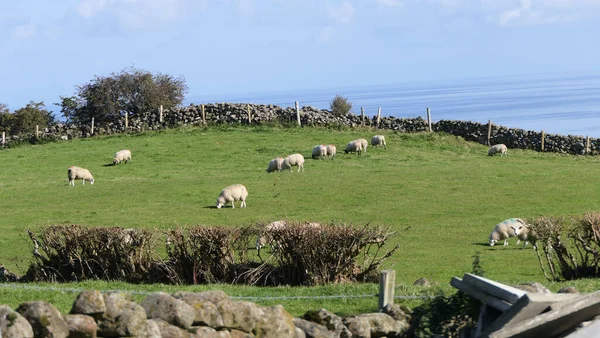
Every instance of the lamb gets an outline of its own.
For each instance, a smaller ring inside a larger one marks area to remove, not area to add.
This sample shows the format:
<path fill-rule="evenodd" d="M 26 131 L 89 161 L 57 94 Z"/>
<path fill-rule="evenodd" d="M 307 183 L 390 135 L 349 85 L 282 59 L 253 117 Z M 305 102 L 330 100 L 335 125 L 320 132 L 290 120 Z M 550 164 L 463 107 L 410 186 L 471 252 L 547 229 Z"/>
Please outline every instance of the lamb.
<path fill-rule="evenodd" d="M 312 158 L 315 159 L 324 159 L 327 155 L 327 149 L 325 145 L 321 144 L 314 147 L 312 151 Z"/>
<path fill-rule="evenodd" d="M 327 154 L 327 155 L 330 159 L 334 159 L 335 155 L 336 157 L 337 150 L 335 145 L 331 144 L 326 146 Z"/>
<path fill-rule="evenodd" d="M 233 209 L 234 207 L 234 201 L 241 201 L 241 208 L 246 207 L 246 203 L 245 201 L 248 195 L 246 187 L 240 184 L 236 184 L 227 187 L 222 190 L 216 201 L 216 205 L 219 209 L 224 206 L 230 201 Z"/>
<path fill-rule="evenodd" d="M 490 147 L 490 148 L 488 151 L 488 156 L 493 156 L 494 154 L 499 153 L 501 154 L 501 157 L 505 155 L 508 156 L 507 149 L 506 145 L 502 144 L 497 144 L 495 145 Z"/>
<path fill-rule="evenodd" d="M 273 159 L 269 162 L 268 167 L 266 170 L 267 174 L 268 173 L 276 171 L 281 171 L 282 167 L 282 162 L 283 164 L 284 159 L 280 157 L 276 157 L 278 158 Z"/>
<path fill-rule="evenodd" d="M 527 245 L 529 240 L 531 240 L 534 248 L 536 247 L 536 238 L 535 234 L 531 229 L 529 225 L 524 222 L 521 224 L 517 224 L 511 225 L 511 230 L 512 228 L 513 233 L 518 239 L 517 244 L 516 242 L 517 246 L 521 240 L 524 241 L 523 248 Z"/>
<path fill-rule="evenodd" d="M 383 135 L 376 135 L 372 137 L 371 142 L 372 146 L 374 147 L 378 145 L 383 145 L 385 150 L 386 148 L 386 143 L 385 136 Z"/>
<path fill-rule="evenodd" d="M 362 138 L 355 140 L 358 141 L 361 143 L 362 147 L 362 151 L 366 153 L 367 152 L 368 142 L 366 139 Z"/>
<path fill-rule="evenodd" d="M 92 175 L 88 169 L 82 168 L 75 166 L 70 166 L 68 169 L 68 173 L 69 185 L 75 186 L 75 180 L 78 179 L 82 179 L 83 184 L 85 184 L 85 181 L 88 181 L 93 185 L 95 181 Z"/>
<path fill-rule="evenodd" d="M 120 163 L 124 161 L 130 163 L 132 157 L 131 152 L 130 150 L 124 149 L 125 150 L 121 150 L 116 153 L 113 160 L 113 165 L 119 164 Z"/>
<path fill-rule="evenodd" d="M 284 159 L 282 165 L 282 169 L 290 169 L 290 171 L 294 171 L 292 169 L 293 166 L 298 166 L 298 172 L 302 169 L 303 172 L 304 170 L 304 157 L 300 154 L 297 153 L 295 154 L 290 155 Z"/>
<path fill-rule="evenodd" d="M 514 236 L 514 231 L 512 230 L 512 226 L 524 225 L 526 222 L 519 218 L 512 218 L 503 221 L 503 222 L 496 224 L 494 228 L 489 237 L 489 245 L 492 246 L 501 240 L 504 240 L 504 246 L 508 246 L 508 238 Z"/>
<path fill-rule="evenodd" d="M 361 142 L 357 141 L 359 140 L 355 140 L 348 143 L 345 150 L 343 151 L 347 154 L 350 152 L 357 152 L 360 156 L 363 150 Z"/>

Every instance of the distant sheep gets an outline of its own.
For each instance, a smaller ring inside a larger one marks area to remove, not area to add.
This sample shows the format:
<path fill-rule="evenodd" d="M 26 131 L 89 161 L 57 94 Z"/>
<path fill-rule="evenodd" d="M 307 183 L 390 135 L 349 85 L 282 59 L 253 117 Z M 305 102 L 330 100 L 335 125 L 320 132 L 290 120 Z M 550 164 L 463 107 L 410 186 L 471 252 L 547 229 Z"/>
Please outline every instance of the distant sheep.
<path fill-rule="evenodd" d="M 343 151 L 347 154 L 351 152 L 355 152 L 359 154 L 360 155 L 361 154 L 363 150 L 361 142 L 357 141 L 359 140 L 355 140 L 348 143 L 345 150 Z"/>
<path fill-rule="evenodd" d="M 268 173 L 276 171 L 281 171 L 284 159 L 280 157 L 277 157 L 269 162 L 268 167 L 266 170 L 267 174 Z"/>
<path fill-rule="evenodd" d="M 246 207 L 246 203 L 245 201 L 248 195 L 246 187 L 240 184 L 236 184 L 227 187 L 222 190 L 216 201 L 216 205 L 219 209 L 224 206 L 228 203 L 231 203 L 233 210 L 235 201 L 241 201 L 241 208 Z"/>
<path fill-rule="evenodd" d="M 366 153 L 367 153 L 368 141 L 366 139 L 362 138 L 355 140 L 358 141 L 361 143 L 362 147 L 362 151 Z"/>
<path fill-rule="evenodd" d="M 92 175 L 88 169 L 82 168 L 76 166 L 72 166 L 68 168 L 68 175 L 69 185 L 75 186 L 75 180 L 77 179 L 81 179 L 84 185 L 87 180 L 88 182 L 89 180 L 90 184 L 94 184 L 95 181 Z"/>
<path fill-rule="evenodd" d="M 337 151 L 336 146 L 332 144 L 326 146 L 327 154 L 328 158 L 333 159 L 335 158 Z"/>
<path fill-rule="evenodd" d="M 315 159 L 324 159 L 327 155 L 327 149 L 325 145 L 321 144 L 314 147 L 312 151 L 312 158 Z"/>
<path fill-rule="evenodd" d="M 535 243 L 536 239 L 535 233 L 531 230 L 530 226 L 524 222 L 522 222 L 524 223 L 511 225 L 511 228 L 513 232 L 513 235 L 517 237 L 518 239 L 517 243 L 516 244 L 518 245 L 520 241 L 524 241 L 523 248 L 527 245 L 529 241 L 532 241 L 534 249 L 537 245 Z"/>
<path fill-rule="evenodd" d="M 507 149 L 506 145 L 502 144 L 497 144 L 495 145 L 490 147 L 490 148 L 488 151 L 488 156 L 493 156 L 494 154 L 499 153 L 501 154 L 501 157 L 505 155 L 508 156 Z"/>
<path fill-rule="evenodd" d="M 372 137 L 371 141 L 371 145 L 374 147 L 380 145 L 384 146 L 384 149 L 387 149 L 386 144 L 385 136 L 383 135 L 376 135 Z"/>
<path fill-rule="evenodd" d="M 284 159 L 282 165 L 282 169 L 290 169 L 291 172 L 293 166 L 298 166 L 298 172 L 302 169 L 303 172 L 304 170 L 304 161 L 305 163 L 304 157 L 300 154 L 297 153 L 295 154 L 290 155 Z"/>
<path fill-rule="evenodd" d="M 512 218 L 503 221 L 503 222 L 496 224 L 494 228 L 489 237 L 489 245 L 492 246 L 501 240 L 504 240 L 504 246 L 508 246 L 508 238 L 514 236 L 514 232 L 512 228 L 513 226 L 524 225 L 526 222 L 519 218 Z"/>
<path fill-rule="evenodd" d="M 128 163 L 130 163 L 132 157 L 131 152 L 130 150 L 124 149 L 126 150 L 121 150 L 116 153 L 114 158 L 113 160 L 113 164 L 115 165 L 120 163 L 124 161 Z"/>

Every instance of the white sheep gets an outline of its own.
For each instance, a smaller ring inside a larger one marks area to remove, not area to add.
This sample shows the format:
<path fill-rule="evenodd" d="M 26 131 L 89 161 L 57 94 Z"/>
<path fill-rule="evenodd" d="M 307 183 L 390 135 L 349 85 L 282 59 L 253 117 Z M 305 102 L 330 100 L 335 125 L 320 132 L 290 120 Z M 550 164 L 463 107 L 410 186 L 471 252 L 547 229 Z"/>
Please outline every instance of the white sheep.
<path fill-rule="evenodd" d="M 284 159 L 280 157 L 276 157 L 278 158 L 273 159 L 269 162 L 268 167 L 266 170 L 267 174 L 268 173 L 276 171 L 281 171 Z"/>
<path fill-rule="evenodd" d="M 506 145 L 502 144 L 497 144 L 495 145 L 490 147 L 490 148 L 488 151 L 488 156 L 493 156 L 494 154 L 499 153 L 501 154 L 501 157 L 505 155 L 508 156 L 507 149 Z"/>
<path fill-rule="evenodd" d="M 374 147 L 379 145 L 383 145 L 385 150 L 386 148 L 387 150 L 385 136 L 383 135 L 376 135 L 372 137 L 371 141 L 371 145 Z"/>
<path fill-rule="evenodd" d="M 131 152 L 130 150 L 125 149 L 117 152 L 114 157 L 113 162 L 114 165 L 121 163 L 123 161 L 130 163 L 132 157 Z"/>
<path fill-rule="evenodd" d="M 517 246 L 521 240 L 524 241 L 523 247 L 524 247 L 528 244 L 529 240 L 532 240 L 533 245 L 534 249 L 536 247 L 535 242 L 536 238 L 535 233 L 531 230 L 530 226 L 523 221 L 522 223 L 518 224 L 511 225 L 511 228 L 513 232 L 513 235 L 517 237 L 518 239 L 517 244 L 516 242 Z"/>
<path fill-rule="evenodd" d="M 289 224 L 285 221 L 274 221 L 265 226 L 261 231 L 258 238 L 257 238 L 255 246 L 260 256 L 260 249 L 266 245 L 266 244 L 270 244 L 272 251 L 277 249 L 277 244 L 273 242 L 272 232 L 275 231 L 282 230 Z M 310 228 L 314 228 L 321 229 L 321 224 L 313 222 L 307 222 L 301 225 L 304 229 Z"/>
<path fill-rule="evenodd" d="M 75 186 L 75 180 L 78 179 L 82 179 L 83 184 L 85 184 L 85 180 L 90 182 L 90 184 L 94 184 L 95 181 L 92 175 L 88 169 L 82 168 L 75 166 L 70 166 L 68 169 L 68 175 L 69 185 Z"/>
<path fill-rule="evenodd" d="M 357 141 L 359 140 L 355 140 L 348 143 L 345 150 L 343 151 L 347 154 L 350 152 L 356 152 L 360 155 L 361 154 L 363 150 L 361 142 Z"/>
<path fill-rule="evenodd" d="M 327 155 L 330 159 L 334 159 L 337 153 L 337 149 L 335 145 L 331 144 L 326 146 L 327 154 Z"/>
<path fill-rule="evenodd" d="M 304 157 L 300 154 L 297 153 L 295 154 L 290 155 L 284 159 L 282 165 L 282 169 L 290 169 L 291 172 L 293 166 L 298 166 L 298 172 L 302 169 L 303 172 L 304 170 L 304 161 L 305 163 Z"/>
<path fill-rule="evenodd" d="M 512 226 L 521 224 L 521 225 L 526 223 L 523 220 L 518 218 L 511 218 L 497 224 L 495 226 L 489 237 L 489 245 L 492 246 L 501 240 L 504 240 L 504 246 L 508 246 L 508 238 L 514 236 L 514 231 L 512 230 Z"/>
<path fill-rule="evenodd" d="M 366 139 L 362 138 L 355 140 L 358 141 L 361 143 L 362 147 L 362 151 L 366 153 L 367 152 L 368 142 Z"/>
<path fill-rule="evenodd" d="M 321 144 L 314 147 L 312 151 L 312 158 L 315 159 L 324 159 L 327 155 L 327 149 L 325 145 Z"/>
<path fill-rule="evenodd" d="M 234 207 L 234 201 L 241 201 L 241 208 L 246 207 L 246 203 L 245 201 L 248 195 L 246 187 L 240 184 L 236 184 L 227 187 L 222 190 L 216 201 L 216 205 L 219 209 L 225 205 L 230 202 L 232 206 L 232 210 Z"/>

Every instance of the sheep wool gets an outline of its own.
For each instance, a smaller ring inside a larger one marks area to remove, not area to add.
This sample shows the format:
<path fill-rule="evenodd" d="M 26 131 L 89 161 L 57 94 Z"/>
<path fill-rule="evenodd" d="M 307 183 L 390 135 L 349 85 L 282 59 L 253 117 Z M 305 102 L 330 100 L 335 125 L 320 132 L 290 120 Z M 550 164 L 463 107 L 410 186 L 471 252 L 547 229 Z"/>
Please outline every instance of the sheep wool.
<path fill-rule="evenodd" d="M 125 149 L 117 152 L 114 157 L 113 162 L 114 165 L 118 164 L 124 161 L 128 163 L 130 163 L 132 157 L 131 152 L 130 150 Z"/>
<path fill-rule="evenodd" d="M 520 218 L 511 218 L 499 223 L 495 225 L 489 237 L 489 245 L 492 246 L 501 240 L 504 240 L 504 246 L 508 246 L 508 238 L 514 236 L 514 232 L 511 226 L 522 225 L 526 223 Z"/>
<path fill-rule="evenodd" d="M 497 144 L 495 145 L 490 147 L 490 148 L 488 151 L 488 156 L 492 156 L 496 154 L 496 153 L 500 153 L 501 155 L 501 157 L 506 155 L 507 156 L 508 156 L 507 149 L 506 145 L 502 144 Z"/>
<path fill-rule="evenodd" d="M 355 140 L 348 143 L 345 150 L 343 151 L 347 154 L 351 152 L 355 152 L 359 154 L 360 155 L 361 154 L 363 150 L 361 142 L 357 141 L 359 140 Z"/>
<path fill-rule="evenodd" d="M 362 147 L 362 151 L 366 153 L 367 153 L 368 141 L 366 139 L 362 138 L 355 140 L 359 142 L 360 142 Z"/>
<path fill-rule="evenodd" d="M 384 146 L 384 149 L 388 149 L 386 147 L 386 143 L 385 136 L 383 135 L 376 135 L 372 137 L 371 141 L 371 145 L 374 147 L 380 145 Z"/>
<path fill-rule="evenodd" d="M 535 242 L 537 237 L 528 224 L 521 220 L 523 222 L 511 225 L 514 237 L 515 235 L 518 239 L 516 244 L 518 245 L 520 241 L 524 241 L 523 247 L 525 247 L 531 239 L 534 248 L 536 247 Z"/>
<path fill-rule="evenodd" d="M 321 144 L 314 147 L 312 151 L 312 158 L 315 159 L 324 159 L 327 155 L 327 150 L 326 146 Z"/>
<path fill-rule="evenodd" d="M 300 170 L 304 171 L 304 164 L 305 160 L 303 156 L 300 154 L 296 153 L 296 154 L 289 155 L 289 156 L 285 158 L 282 164 L 282 169 L 290 169 L 291 172 L 293 166 L 298 166 L 298 173 Z"/>
<path fill-rule="evenodd" d="M 269 162 L 268 167 L 266 170 L 267 174 L 268 173 L 276 171 L 281 171 L 284 159 L 280 157 L 276 157 L 278 158 L 273 159 Z"/>
<path fill-rule="evenodd" d="M 88 181 L 93 185 L 95 181 L 92 175 L 88 169 L 82 168 L 75 166 L 70 166 L 68 169 L 68 175 L 69 185 L 74 186 L 75 184 L 74 180 L 79 179 L 81 179 L 84 185 L 86 181 Z"/>
<path fill-rule="evenodd" d="M 332 144 L 326 146 L 327 154 L 327 155 L 330 159 L 334 159 L 336 155 L 337 151 L 336 146 Z"/>
<path fill-rule="evenodd" d="M 248 195 L 248 192 L 245 186 L 240 184 L 236 184 L 227 187 L 222 190 L 216 201 L 216 205 L 219 209 L 224 206 L 228 203 L 231 203 L 233 210 L 235 201 L 241 201 L 241 208 L 246 207 L 246 199 Z"/>

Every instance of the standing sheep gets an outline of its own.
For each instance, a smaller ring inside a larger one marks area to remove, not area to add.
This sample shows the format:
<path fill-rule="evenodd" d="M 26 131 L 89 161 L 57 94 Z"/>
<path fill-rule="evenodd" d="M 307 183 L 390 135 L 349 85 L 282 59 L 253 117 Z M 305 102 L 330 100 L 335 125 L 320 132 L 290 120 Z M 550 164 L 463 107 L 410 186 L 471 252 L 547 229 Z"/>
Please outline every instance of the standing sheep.
<path fill-rule="evenodd" d="M 130 150 L 124 149 L 126 150 L 121 150 L 116 153 L 114 158 L 113 161 L 113 165 L 115 165 L 120 163 L 123 161 L 130 163 L 132 157 L 131 152 Z"/>
<path fill-rule="evenodd" d="M 304 161 L 305 163 L 304 157 L 300 154 L 297 153 L 295 154 L 290 155 L 284 159 L 282 165 L 282 169 L 290 169 L 291 172 L 293 166 L 298 166 L 298 172 L 302 169 L 303 172 L 304 170 Z"/>
<path fill-rule="evenodd" d="M 347 154 L 350 152 L 357 152 L 360 156 L 363 150 L 362 145 L 359 141 L 355 140 L 348 143 L 345 150 L 343 151 Z"/>
<path fill-rule="evenodd" d="M 525 247 L 531 239 L 534 249 L 536 246 L 536 238 L 535 234 L 528 225 L 524 222 L 520 224 L 515 224 L 511 226 L 513 233 L 518 239 L 517 244 L 516 242 L 517 246 L 521 240 L 524 241 L 523 247 Z"/>
<path fill-rule="evenodd" d="M 335 145 L 331 144 L 326 146 L 327 151 L 327 155 L 330 159 L 334 159 L 335 155 L 336 157 L 337 150 Z"/>
<path fill-rule="evenodd" d="M 497 144 L 495 145 L 490 147 L 490 148 L 488 151 L 488 156 L 493 156 L 494 154 L 499 153 L 501 154 L 501 157 L 505 155 L 508 156 L 507 149 L 506 145 L 502 144 Z"/>
<path fill-rule="evenodd" d="M 367 153 L 368 141 L 366 139 L 362 138 L 355 140 L 360 142 L 362 147 L 362 151 L 365 153 Z"/>
<path fill-rule="evenodd" d="M 280 157 L 277 157 L 269 162 L 268 167 L 266 170 L 267 174 L 268 173 L 275 171 L 281 171 L 282 167 L 282 162 L 283 164 L 284 159 Z"/>
<path fill-rule="evenodd" d="M 314 147 L 312 151 L 312 158 L 315 159 L 324 159 L 327 155 L 327 150 L 326 146 L 321 144 Z"/>
<path fill-rule="evenodd" d="M 383 145 L 385 150 L 386 149 L 387 149 L 386 145 L 386 141 L 384 135 L 376 135 L 372 137 L 371 141 L 371 145 L 374 147 L 379 145 Z"/>
<path fill-rule="evenodd" d="M 494 228 L 489 237 L 489 245 L 492 246 L 501 240 L 504 240 L 504 246 L 508 246 L 508 238 L 514 236 L 514 232 L 512 226 L 524 225 L 526 223 L 522 219 L 518 218 L 512 218 L 503 221 L 503 222 L 496 224 Z"/>
<path fill-rule="evenodd" d="M 222 190 L 216 201 L 216 205 L 219 209 L 225 205 L 230 202 L 232 206 L 232 210 L 234 207 L 234 201 L 241 201 L 241 208 L 246 207 L 246 203 L 245 201 L 248 195 L 246 187 L 240 184 L 236 184 L 227 187 Z"/>
<path fill-rule="evenodd" d="M 83 185 L 85 185 L 85 181 L 88 181 L 93 185 L 95 181 L 92 175 L 88 169 L 82 168 L 75 166 L 70 166 L 68 169 L 68 175 L 69 185 L 75 186 L 75 180 L 78 179 L 82 179 Z"/>

